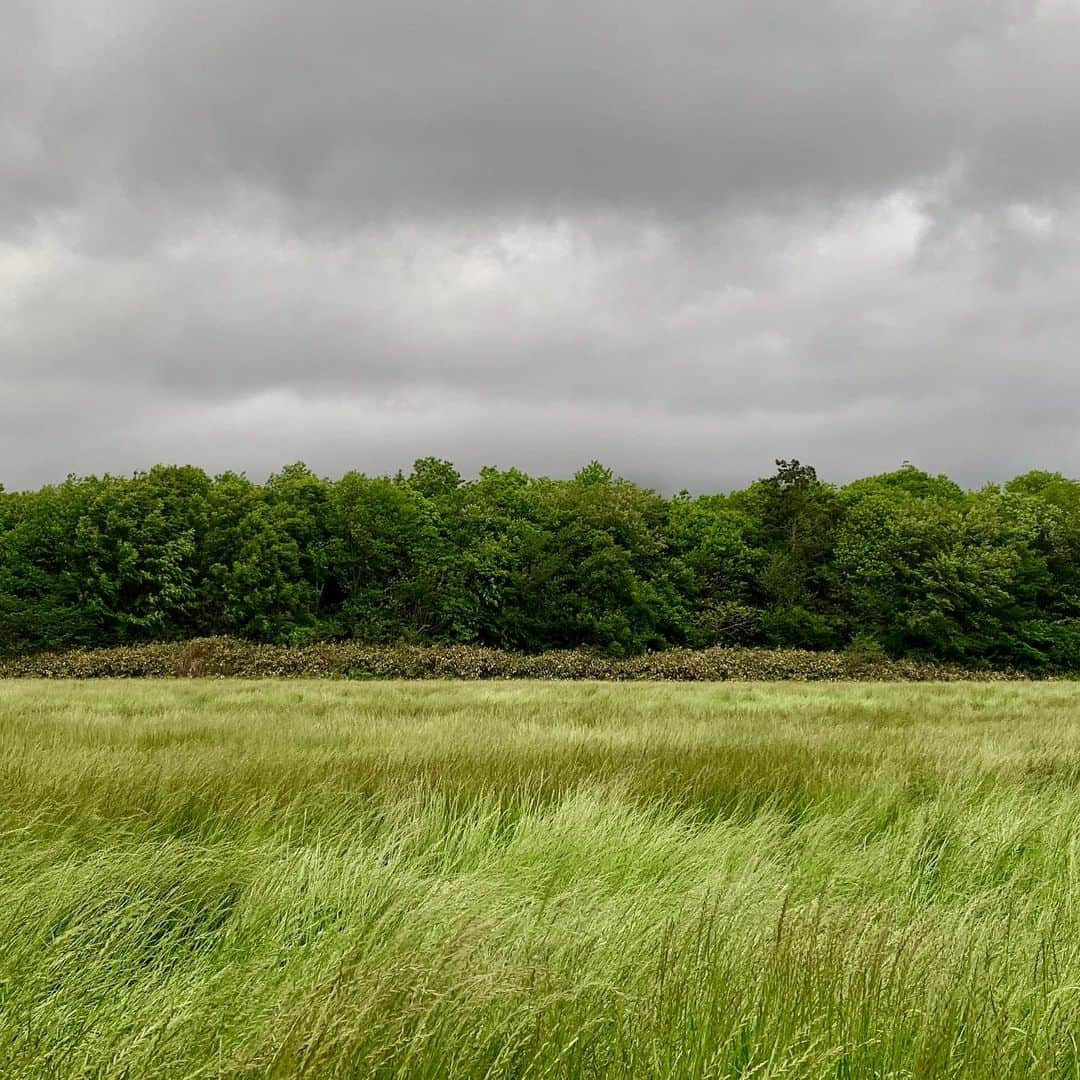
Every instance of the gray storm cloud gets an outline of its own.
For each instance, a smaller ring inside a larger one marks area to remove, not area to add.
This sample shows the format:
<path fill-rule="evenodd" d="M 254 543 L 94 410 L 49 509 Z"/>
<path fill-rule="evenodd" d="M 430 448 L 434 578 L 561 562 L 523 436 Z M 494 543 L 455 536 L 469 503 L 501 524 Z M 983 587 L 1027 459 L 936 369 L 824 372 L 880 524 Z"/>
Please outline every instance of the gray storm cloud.
<path fill-rule="evenodd" d="M 165 459 L 261 473 L 298 457 L 322 471 L 394 469 L 427 452 L 455 458 L 467 472 L 486 462 L 563 473 L 594 457 L 660 488 L 733 486 L 769 470 L 774 455 L 802 456 L 839 480 L 911 459 L 975 484 L 1038 465 L 1078 472 L 1080 224 L 1080 6 L 1077 2 L 833 2 L 453 4 L 15 0 L 0 50 L 0 479 L 11 488 L 58 479 L 70 471 L 125 471 Z"/>

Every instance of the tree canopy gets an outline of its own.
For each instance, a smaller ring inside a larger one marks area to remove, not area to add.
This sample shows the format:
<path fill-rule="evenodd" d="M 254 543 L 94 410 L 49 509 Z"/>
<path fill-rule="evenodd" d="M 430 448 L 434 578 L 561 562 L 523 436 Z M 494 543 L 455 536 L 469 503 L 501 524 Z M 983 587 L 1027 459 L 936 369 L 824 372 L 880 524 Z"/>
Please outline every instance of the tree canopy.
<path fill-rule="evenodd" d="M 490 468 L 465 481 L 450 462 L 425 457 L 407 475 L 320 477 L 298 462 L 260 484 L 234 472 L 212 477 L 195 467 L 158 466 L 130 477 L 78 477 L 31 492 L 0 491 L 0 650 L 11 652 L 227 634 L 279 643 L 334 639 L 484 644 L 525 651 L 580 646 L 619 656 L 671 646 L 747 645 L 869 649 L 894 655 L 1060 671 L 1080 671 L 1080 482 L 1042 470 L 972 492 L 911 466 L 837 487 L 798 461 L 778 460 L 775 474 L 730 494 L 660 496 L 592 461 L 567 481 Z"/>

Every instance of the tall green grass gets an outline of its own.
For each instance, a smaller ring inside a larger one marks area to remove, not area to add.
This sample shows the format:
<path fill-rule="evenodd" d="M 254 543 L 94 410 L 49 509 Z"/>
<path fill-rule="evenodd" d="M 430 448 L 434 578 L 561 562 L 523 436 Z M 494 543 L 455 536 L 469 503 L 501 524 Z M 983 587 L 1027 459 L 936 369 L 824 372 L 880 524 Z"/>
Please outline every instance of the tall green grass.
<path fill-rule="evenodd" d="M 0 1073 L 2 1077 L 897 1077 L 1080 1076 L 1080 687 L 1070 684 L 931 685 L 233 682 L 228 681 L 43 683 L 0 681 Z"/>

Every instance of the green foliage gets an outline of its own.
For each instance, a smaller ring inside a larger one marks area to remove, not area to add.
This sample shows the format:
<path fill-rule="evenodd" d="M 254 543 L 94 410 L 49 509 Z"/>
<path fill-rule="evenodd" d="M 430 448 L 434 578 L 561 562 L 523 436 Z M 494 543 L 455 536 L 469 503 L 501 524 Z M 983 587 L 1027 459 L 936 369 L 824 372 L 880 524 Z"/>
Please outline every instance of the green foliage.
<path fill-rule="evenodd" d="M 730 495 L 661 497 L 592 462 L 567 481 L 487 468 L 467 482 L 447 460 L 419 459 L 408 475 L 320 477 L 299 462 L 258 484 L 234 472 L 212 477 L 193 467 L 157 467 L 129 478 L 77 478 L 34 492 L 0 492 L 0 650 L 7 653 L 230 635 L 260 642 L 297 645 L 342 638 L 370 643 L 467 644 L 531 652 L 576 648 L 615 658 L 675 647 L 754 646 L 835 650 L 873 640 L 887 655 L 1047 672 L 1080 670 L 1075 627 L 1080 623 L 1080 484 L 1055 473 L 1034 472 L 973 492 L 909 466 L 837 488 L 797 461 L 778 460 L 776 473 Z"/>

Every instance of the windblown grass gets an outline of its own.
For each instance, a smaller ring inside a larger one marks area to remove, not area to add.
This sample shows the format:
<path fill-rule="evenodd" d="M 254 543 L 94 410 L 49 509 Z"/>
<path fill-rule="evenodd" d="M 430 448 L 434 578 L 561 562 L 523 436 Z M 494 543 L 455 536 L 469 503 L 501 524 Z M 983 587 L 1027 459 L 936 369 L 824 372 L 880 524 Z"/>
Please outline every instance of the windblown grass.
<path fill-rule="evenodd" d="M 1072 684 L 943 685 L 201 682 L 0 683 L 0 1073 L 2 1077 L 597 1077 L 804 1077 L 1073 1076 L 1080 1073 L 1080 688 Z"/>

